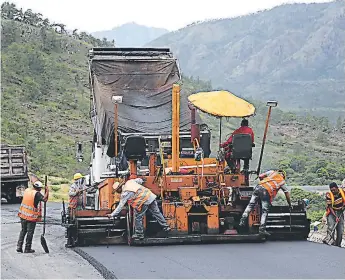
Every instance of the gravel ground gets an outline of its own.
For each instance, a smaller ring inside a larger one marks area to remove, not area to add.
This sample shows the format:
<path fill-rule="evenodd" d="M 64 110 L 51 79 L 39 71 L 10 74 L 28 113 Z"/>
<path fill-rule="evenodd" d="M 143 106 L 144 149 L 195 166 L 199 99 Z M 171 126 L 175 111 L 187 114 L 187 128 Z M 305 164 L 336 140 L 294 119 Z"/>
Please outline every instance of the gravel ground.
<path fill-rule="evenodd" d="M 72 250 L 65 248 L 64 228 L 60 227 L 60 221 L 61 203 L 47 203 L 47 224 L 45 236 L 50 253 L 46 254 L 43 249 L 40 242 L 40 237 L 42 233 L 43 225 L 37 223 L 32 247 L 36 252 L 32 254 L 16 253 L 16 245 L 21 227 L 17 216 L 19 205 L 17 204 L 13 205 L 2 203 L 1 208 L 1 279 L 74 279 L 78 278 L 85 279 L 101 279 L 103 278 L 93 266 Z"/>

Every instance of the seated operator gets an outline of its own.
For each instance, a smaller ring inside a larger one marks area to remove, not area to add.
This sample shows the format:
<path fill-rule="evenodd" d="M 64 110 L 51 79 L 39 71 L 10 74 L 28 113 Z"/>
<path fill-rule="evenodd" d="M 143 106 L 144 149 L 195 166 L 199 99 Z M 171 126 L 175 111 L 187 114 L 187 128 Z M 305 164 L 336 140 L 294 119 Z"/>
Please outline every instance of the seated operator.
<path fill-rule="evenodd" d="M 238 134 L 250 134 L 252 138 L 253 144 L 254 142 L 254 134 L 252 129 L 247 125 L 249 124 L 247 119 L 243 119 L 241 122 L 241 126 L 232 133 L 228 140 L 220 145 L 221 148 L 225 148 L 225 159 L 227 163 L 231 170 L 238 169 L 240 169 L 240 163 L 238 159 L 238 161 L 233 159 L 231 159 L 231 155 L 232 151 L 229 145 L 232 143 L 233 135 Z M 244 161 L 244 169 L 249 169 L 249 160 Z"/>

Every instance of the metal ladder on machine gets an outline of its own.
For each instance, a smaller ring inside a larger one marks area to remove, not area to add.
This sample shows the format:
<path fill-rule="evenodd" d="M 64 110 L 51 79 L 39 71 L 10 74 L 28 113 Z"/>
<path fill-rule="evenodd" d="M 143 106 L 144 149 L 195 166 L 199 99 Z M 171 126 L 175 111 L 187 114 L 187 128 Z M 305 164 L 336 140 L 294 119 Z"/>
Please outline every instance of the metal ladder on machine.
<path fill-rule="evenodd" d="M 124 237 L 127 229 L 126 228 L 122 229 L 119 229 L 115 228 L 117 219 L 113 218 L 112 219 L 112 223 L 108 223 L 106 229 L 107 237 L 106 235 L 107 243 L 107 249 L 109 246 L 109 241 L 112 240 L 120 239 Z M 121 233 L 122 231 L 122 234 L 120 235 L 112 235 L 112 233 Z M 121 217 L 118 219 L 123 219 L 126 217 Z M 111 219 L 110 217 L 109 222 Z"/>

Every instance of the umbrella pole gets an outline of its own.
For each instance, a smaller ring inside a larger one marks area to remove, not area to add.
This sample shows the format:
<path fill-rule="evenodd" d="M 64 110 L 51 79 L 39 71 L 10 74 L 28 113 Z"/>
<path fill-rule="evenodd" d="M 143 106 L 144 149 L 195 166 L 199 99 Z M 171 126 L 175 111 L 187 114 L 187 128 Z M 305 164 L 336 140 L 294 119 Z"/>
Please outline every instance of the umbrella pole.
<path fill-rule="evenodd" d="M 221 144 L 222 134 L 222 117 L 220 117 L 220 121 L 219 134 L 219 148 Z"/>
<path fill-rule="evenodd" d="M 261 165 L 263 156 L 264 147 L 265 145 L 268 128 L 270 118 L 271 114 L 271 111 L 272 107 L 276 107 L 277 106 L 277 102 L 275 101 L 268 101 L 267 104 L 268 108 L 269 107 L 267 116 L 266 121 L 264 133 L 260 155 L 257 171 L 257 176 L 259 176 L 260 172 Z"/>

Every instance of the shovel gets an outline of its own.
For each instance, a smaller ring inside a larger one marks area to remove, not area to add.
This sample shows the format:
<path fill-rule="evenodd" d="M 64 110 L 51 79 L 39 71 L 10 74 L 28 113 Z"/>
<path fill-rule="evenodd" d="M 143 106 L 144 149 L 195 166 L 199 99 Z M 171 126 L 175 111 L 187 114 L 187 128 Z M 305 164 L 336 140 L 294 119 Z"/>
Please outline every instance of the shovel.
<path fill-rule="evenodd" d="M 43 229 L 43 234 L 41 234 L 41 244 L 43 248 L 46 253 L 49 253 L 49 251 L 44 235 L 45 235 L 45 231 L 46 215 L 46 202 L 44 202 L 44 212 Z M 45 191 L 46 193 L 47 183 L 47 176 L 45 176 Z"/>
<path fill-rule="evenodd" d="M 332 245 L 335 240 L 333 237 L 333 235 L 336 229 L 339 222 L 340 221 L 336 222 L 334 227 L 331 232 L 331 234 L 326 236 L 323 241 L 323 243 L 328 245 Z M 344 213 L 342 212 L 339 216 L 335 216 L 338 218 L 340 218 Z M 331 242 L 332 240 L 332 244 Z"/>

